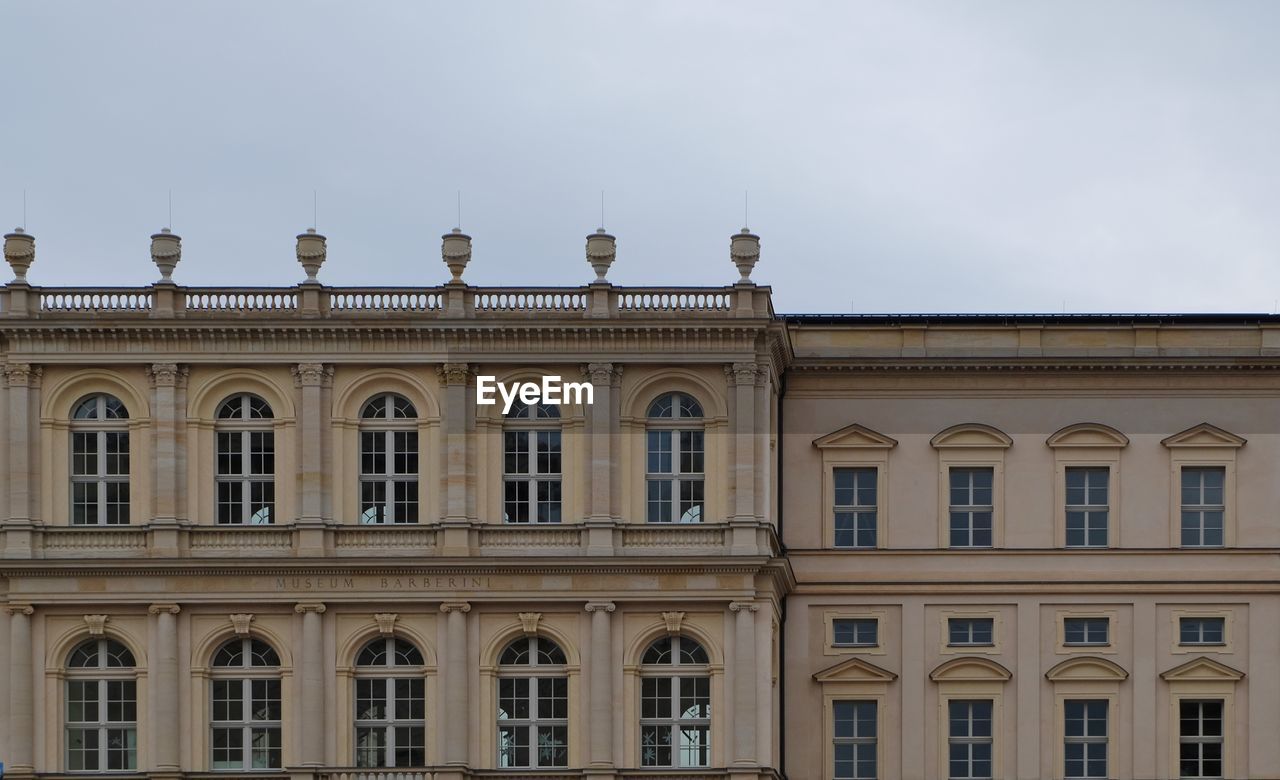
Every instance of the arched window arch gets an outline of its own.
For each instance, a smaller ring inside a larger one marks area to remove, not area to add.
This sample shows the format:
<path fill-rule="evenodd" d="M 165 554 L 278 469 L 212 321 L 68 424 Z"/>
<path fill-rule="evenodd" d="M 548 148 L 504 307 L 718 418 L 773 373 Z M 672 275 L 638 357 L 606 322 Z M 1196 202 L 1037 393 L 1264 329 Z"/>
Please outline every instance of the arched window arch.
<path fill-rule="evenodd" d="M 120 399 L 108 394 L 100 393 L 85 397 L 77 403 L 72 412 L 70 424 L 71 448 L 71 524 L 76 525 L 121 525 L 129 523 L 129 448 L 128 411 Z"/>
<path fill-rule="evenodd" d="M 424 660 L 420 651 L 411 643 L 395 637 L 379 637 L 366 644 L 357 655 L 355 686 L 355 724 L 356 766 L 363 768 L 400 767 L 420 767 L 425 765 L 425 695 Z"/>
<path fill-rule="evenodd" d="M 66 771 L 116 772 L 137 770 L 137 723 L 136 664 L 133 654 L 122 644 L 110 638 L 94 638 L 80 643 L 70 652 L 66 665 Z"/>
<path fill-rule="evenodd" d="M 404 397 L 393 393 L 385 393 L 372 398 L 363 405 L 360 415 L 360 519 L 361 524 L 417 523 L 419 519 L 419 454 L 416 407 Z"/>
<path fill-rule="evenodd" d="M 516 401 L 505 416 L 503 430 L 504 454 L 504 521 L 511 523 L 559 523 L 562 519 L 561 483 L 562 475 L 562 438 L 559 409 L 553 405 L 540 403 L 531 405 Z"/>
<path fill-rule="evenodd" d="M 247 392 L 228 397 L 217 408 L 215 424 L 216 448 L 216 515 L 218 524 L 239 524 L 264 525 L 273 523 L 274 505 L 274 475 L 275 465 L 273 415 L 270 405 L 259 396 Z"/>
<path fill-rule="evenodd" d="M 281 682 L 279 657 L 272 647 L 259 639 L 238 637 L 221 645 L 214 655 L 211 672 L 211 708 L 212 746 L 211 765 L 212 769 L 278 769 L 282 767 L 281 746 Z"/>
<path fill-rule="evenodd" d="M 646 441 L 646 522 L 668 522 L 701 523 L 704 498 L 704 428 L 702 407 L 691 395 L 672 391 L 653 400 L 647 412 Z"/>
<path fill-rule="evenodd" d="M 499 659 L 497 728 L 498 768 L 566 767 L 568 763 L 568 681 L 565 652 L 555 642 L 545 637 L 533 636 L 516 639 L 505 648 Z"/>
<path fill-rule="evenodd" d="M 646 650 L 641 659 L 641 697 L 640 748 L 642 765 L 660 767 L 707 767 L 710 762 L 710 674 L 708 654 L 701 644 L 687 636 L 667 636 L 654 641 Z"/>

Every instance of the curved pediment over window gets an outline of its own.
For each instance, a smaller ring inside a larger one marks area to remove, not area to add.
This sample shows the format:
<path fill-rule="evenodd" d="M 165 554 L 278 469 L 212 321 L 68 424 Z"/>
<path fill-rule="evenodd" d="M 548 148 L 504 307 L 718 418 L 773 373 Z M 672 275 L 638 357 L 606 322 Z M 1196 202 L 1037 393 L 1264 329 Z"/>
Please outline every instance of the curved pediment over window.
<path fill-rule="evenodd" d="M 977 423 L 965 423 L 946 428 L 931 439 L 930 444 L 936 448 L 1009 448 L 1012 444 L 1012 439 L 1006 434 L 993 426 Z"/>
<path fill-rule="evenodd" d="M 1048 680 L 1056 682 L 1107 681 L 1118 681 L 1127 679 L 1129 673 L 1117 664 L 1107 659 L 1096 657 L 1079 657 L 1064 661 L 1051 668 L 1045 675 Z"/>
<path fill-rule="evenodd" d="M 930 674 L 930 679 L 936 682 L 953 681 L 963 682 L 976 681 L 1006 681 L 1012 678 L 1012 673 L 1002 665 L 986 658 L 974 657 L 962 657 L 947 661 L 935 668 Z"/>
<path fill-rule="evenodd" d="M 1189 447 L 1216 447 L 1239 448 L 1247 442 L 1244 438 L 1206 422 L 1204 422 L 1162 440 L 1163 445 L 1170 448 Z"/>
<path fill-rule="evenodd" d="M 820 449 L 836 448 L 875 449 L 887 449 L 895 447 L 899 443 L 894 439 L 859 424 L 854 423 L 814 440 L 813 445 Z"/>
<path fill-rule="evenodd" d="M 1086 422 L 1066 426 L 1048 437 L 1046 441 L 1047 445 L 1054 448 L 1091 447 L 1126 447 L 1129 443 L 1128 437 L 1118 430 L 1103 424 Z"/>
<path fill-rule="evenodd" d="M 858 658 L 853 658 L 841 662 L 824 670 L 818 672 L 813 675 L 814 680 L 820 683 L 835 682 L 889 682 L 897 679 L 897 674 Z"/>
<path fill-rule="evenodd" d="M 1182 681 L 1207 682 L 1234 682 L 1243 678 L 1245 673 L 1214 660 L 1202 656 L 1161 673 L 1161 678 L 1169 682 Z"/>

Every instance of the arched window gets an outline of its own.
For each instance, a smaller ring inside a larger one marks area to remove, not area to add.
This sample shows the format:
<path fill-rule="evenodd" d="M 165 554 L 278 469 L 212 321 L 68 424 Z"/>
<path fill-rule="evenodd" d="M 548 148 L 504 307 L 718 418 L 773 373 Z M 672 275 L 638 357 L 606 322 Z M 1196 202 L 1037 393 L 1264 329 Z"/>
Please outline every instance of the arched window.
<path fill-rule="evenodd" d="M 657 398 L 648 408 L 646 438 L 646 518 L 648 522 L 669 522 L 692 523 L 701 522 L 704 497 L 704 432 L 702 408 L 695 399 L 685 393 L 668 393 Z"/>
<path fill-rule="evenodd" d="M 566 767 L 568 763 L 568 677 L 565 669 L 566 657 L 562 649 L 552 640 L 536 636 L 517 639 L 506 647 L 499 659 L 497 728 L 498 767 L 506 768 Z"/>
<path fill-rule="evenodd" d="M 710 761 L 710 677 L 708 656 L 701 644 L 686 636 L 672 636 L 658 639 L 647 648 L 641 660 L 641 709 L 640 732 L 641 762 L 643 766 L 670 767 L 707 767 Z"/>
<path fill-rule="evenodd" d="M 416 410 L 410 401 L 398 395 L 387 393 L 372 398 L 362 406 L 360 425 L 360 522 L 364 524 L 417 523 L 419 518 L 419 454 Z"/>
<path fill-rule="evenodd" d="M 74 648 L 68 657 L 66 679 L 66 771 L 118 772 L 137 770 L 137 719 L 135 658 L 125 646 L 113 639 L 98 638 L 85 641 Z"/>
<path fill-rule="evenodd" d="M 425 694 L 424 661 L 421 652 L 409 642 L 395 638 L 379 638 L 367 643 L 357 656 L 355 687 L 355 726 L 356 766 L 363 768 L 396 767 L 421 767 L 425 765 Z"/>
<path fill-rule="evenodd" d="M 250 638 L 235 638 L 222 645 L 214 655 L 211 678 L 212 769 L 277 769 L 281 768 L 281 683 L 279 657 L 271 647 L 261 640 Z"/>
<path fill-rule="evenodd" d="M 82 399 L 74 408 L 71 421 L 71 524 L 76 525 L 121 525 L 129 523 L 129 438 L 127 409 L 119 399 L 107 394 L 95 394 Z"/>
<path fill-rule="evenodd" d="M 561 523 L 561 482 L 562 468 L 560 415 L 557 406 L 546 404 L 529 405 L 516 401 L 506 415 L 504 423 L 504 521 L 511 523 Z"/>
<path fill-rule="evenodd" d="M 227 398 L 217 409 L 215 426 L 216 444 L 216 483 L 217 523 L 222 524 L 240 524 L 263 525 L 273 523 L 274 497 L 274 446 L 273 413 L 266 401 L 254 394 L 242 393 Z"/>

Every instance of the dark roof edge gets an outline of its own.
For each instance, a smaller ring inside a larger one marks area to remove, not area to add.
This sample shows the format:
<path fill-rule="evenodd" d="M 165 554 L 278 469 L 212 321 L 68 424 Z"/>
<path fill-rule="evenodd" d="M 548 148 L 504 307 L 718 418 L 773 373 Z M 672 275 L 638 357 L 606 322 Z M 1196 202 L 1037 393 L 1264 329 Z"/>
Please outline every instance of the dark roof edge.
<path fill-rule="evenodd" d="M 788 323 L 804 324 L 893 325 L 1065 325 L 1106 324 L 1117 325 L 1135 324 L 1154 325 L 1239 325 L 1280 324 L 1280 315 L 1261 313 L 1073 313 L 1069 314 L 1025 313 L 912 313 L 908 314 L 779 314 L 778 317 Z"/>

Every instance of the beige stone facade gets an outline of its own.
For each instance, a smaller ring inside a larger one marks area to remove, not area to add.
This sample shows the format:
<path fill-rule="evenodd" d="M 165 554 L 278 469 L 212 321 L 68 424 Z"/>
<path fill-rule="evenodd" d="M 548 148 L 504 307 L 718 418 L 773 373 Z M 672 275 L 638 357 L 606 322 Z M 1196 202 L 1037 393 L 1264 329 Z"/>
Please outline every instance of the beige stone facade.
<path fill-rule="evenodd" d="M 173 280 L 180 239 L 162 231 L 151 247 L 163 280 L 146 288 L 39 288 L 26 280 L 34 244 L 23 232 L 6 236 L 5 253 L 18 278 L 1 292 L 5 380 L 0 408 L 3 611 L 0 634 L 0 757 L 9 775 L 254 776 L 361 780 L 389 772 L 418 780 L 506 777 L 672 778 L 1273 777 L 1280 773 L 1280 599 L 1274 590 L 1280 535 L 1279 322 L 1270 317 L 836 317 L 774 314 L 768 289 L 750 280 L 760 244 L 746 231 L 730 240 L 739 282 L 710 288 L 621 288 L 608 283 L 613 237 L 592 233 L 586 253 L 598 279 L 582 288 L 475 288 L 462 281 L 471 240 L 455 230 L 443 239 L 452 281 L 439 287 L 335 288 L 319 283 L 325 239 L 311 231 L 297 238 L 306 282 L 281 289 L 179 287 Z M 478 376 L 510 383 L 554 376 L 591 385 L 593 402 L 502 409 L 475 403 Z"/>

